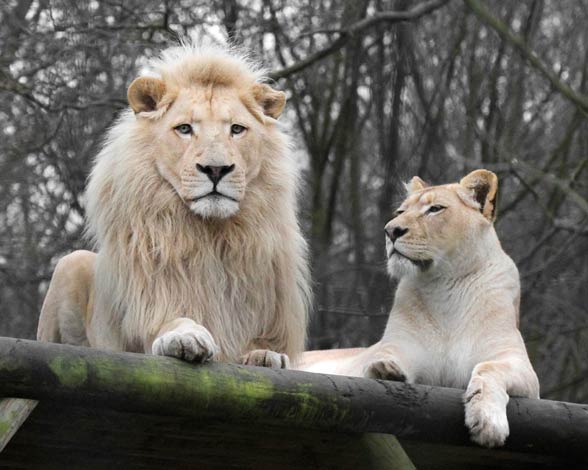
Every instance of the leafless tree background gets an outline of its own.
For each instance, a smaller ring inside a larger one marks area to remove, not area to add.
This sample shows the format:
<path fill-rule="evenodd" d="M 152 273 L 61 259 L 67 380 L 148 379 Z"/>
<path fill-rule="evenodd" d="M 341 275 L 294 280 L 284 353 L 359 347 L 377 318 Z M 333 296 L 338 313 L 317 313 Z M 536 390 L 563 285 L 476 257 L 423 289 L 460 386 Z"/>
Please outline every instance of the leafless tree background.
<path fill-rule="evenodd" d="M 252 49 L 269 67 L 278 85 L 289 93 L 289 108 L 283 119 L 295 141 L 297 154 L 305 168 L 301 215 L 311 247 L 316 299 L 308 346 L 322 348 L 370 344 L 380 337 L 393 296 L 393 286 L 384 273 L 383 227 L 402 196 L 401 182 L 416 174 L 434 183 L 455 181 L 472 169 L 485 167 L 498 173 L 502 185 L 497 229 L 505 247 L 520 267 L 523 288 L 522 328 L 546 398 L 588 402 L 588 168 L 588 0 L 455 0 L 451 1 L 365 0 L 156 0 L 5 0 L 0 9 L 0 336 L 34 337 L 40 306 L 56 260 L 74 249 L 89 247 L 83 235 L 85 181 L 104 132 L 126 103 L 126 89 L 146 59 L 185 36 L 218 38 L 224 35 Z"/>

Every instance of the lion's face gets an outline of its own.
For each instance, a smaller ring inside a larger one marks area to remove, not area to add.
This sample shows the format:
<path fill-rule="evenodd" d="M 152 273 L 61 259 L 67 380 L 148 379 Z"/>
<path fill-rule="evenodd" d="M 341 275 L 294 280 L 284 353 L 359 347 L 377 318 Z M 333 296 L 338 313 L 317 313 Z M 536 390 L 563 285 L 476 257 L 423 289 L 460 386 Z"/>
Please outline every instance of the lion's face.
<path fill-rule="evenodd" d="M 494 206 L 497 186 L 496 177 L 493 173 L 483 170 L 477 170 L 466 177 L 458 184 L 429 187 L 418 178 L 414 178 L 408 186 L 409 195 L 397 210 L 396 216 L 386 224 L 386 248 L 388 260 L 388 270 L 391 276 L 399 278 L 408 275 L 414 275 L 438 268 L 449 268 L 454 260 L 460 258 L 479 244 L 479 239 L 483 231 L 491 227 L 494 216 Z"/>
<path fill-rule="evenodd" d="M 244 88 L 225 85 L 196 85 L 179 89 L 166 99 L 165 83 L 159 79 L 143 77 L 135 81 L 129 89 L 129 100 L 139 119 L 144 119 L 152 141 L 150 150 L 160 175 L 173 187 L 178 195 L 192 212 L 204 218 L 227 218 L 238 212 L 248 187 L 259 173 L 261 165 L 260 147 L 266 135 L 268 122 L 278 117 L 285 102 L 284 94 L 273 90 L 269 86 L 256 83 Z M 164 87 L 160 92 L 153 92 L 158 87 Z"/>
<path fill-rule="evenodd" d="M 156 125 L 156 144 L 158 149 L 156 163 L 160 173 L 176 190 L 178 194 L 193 212 L 207 218 L 225 218 L 237 213 L 248 183 L 258 174 L 260 165 L 257 149 L 263 129 L 232 89 L 215 88 L 209 89 L 182 90 L 168 111 Z"/>

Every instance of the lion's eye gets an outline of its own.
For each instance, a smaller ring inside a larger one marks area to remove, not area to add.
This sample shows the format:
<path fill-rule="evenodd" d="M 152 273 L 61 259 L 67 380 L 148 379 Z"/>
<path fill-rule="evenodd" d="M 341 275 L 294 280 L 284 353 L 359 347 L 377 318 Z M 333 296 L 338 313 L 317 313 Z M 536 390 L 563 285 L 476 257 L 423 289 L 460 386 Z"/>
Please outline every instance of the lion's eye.
<path fill-rule="evenodd" d="M 406 211 L 402 210 L 399 209 L 399 211 L 398 209 L 395 213 L 395 217 L 400 215 Z"/>
<path fill-rule="evenodd" d="M 239 135 L 243 133 L 243 132 L 247 130 L 247 128 L 241 125 L 237 124 L 232 124 L 231 127 L 231 135 Z"/>
<path fill-rule="evenodd" d="M 439 212 L 444 209 L 445 209 L 445 206 L 439 205 L 433 205 L 435 206 L 431 206 L 427 211 L 427 213 L 435 213 Z"/>
<path fill-rule="evenodd" d="M 193 133 L 193 130 L 191 125 L 187 124 L 181 124 L 173 128 L 182 135 L 189 135 Z"/>

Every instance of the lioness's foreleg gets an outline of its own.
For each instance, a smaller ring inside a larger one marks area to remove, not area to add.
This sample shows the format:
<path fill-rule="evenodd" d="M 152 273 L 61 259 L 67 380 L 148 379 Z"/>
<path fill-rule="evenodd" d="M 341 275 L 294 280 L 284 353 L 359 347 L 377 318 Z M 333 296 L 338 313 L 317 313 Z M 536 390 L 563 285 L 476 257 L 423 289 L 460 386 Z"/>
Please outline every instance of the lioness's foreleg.
<path fill-rule="evenodd" d="M 80 250 L 63 257 L 58 263 L 54 272 L 42 308 L 36 337 L 40 341 L 89 346 L 86 330 L 86 324 L 92 313 L 94 294 L 94 274 L 96 254 L 88 251 Z"/>
<path fill-rule="evenodd" d="M 397 361 L 391 358 L 388 358 L 375 361 L 369 364 L 366 368 L 364 375 L 366 377 L 375 379 L 388 380 L 403 382 L 407 382 L 407 377 L 402 368 L 398 365 Z"/>
<path fill-rule="evenodd" d="M 393 343 L 379 343 L 367 349 L 362 355 L 364 356 L 363 361 L 364 367 L 362 376 L 369 378 L 407 382 L 411 382 L 413 378 L 410 368 L 410 357 L 404 353 L 402 347 Z"/>
<path fill-rule="evenodd" d="M 182 317 L 173 320 L 163 325 L 157 333 L 149 349 L 155 355 L 169 356 L 179 358 L 187 361 L 200 363 L 211 359 L 219 353 L 219 348 L 216 344 L 210 332 L 203 326 L 188 318 Z"/>
<path fill-rule="evenodd" d="M 506 411 L 509 395 L 532 398 L 539 398 L 539 385 L 537 377 L 525 354 L 525 357 L 517 356 L 510 358 L 479 363 L 474 368 L 465 395 L 465 421 L 472 438 L 476 443 L 488 447 L 502 446 L 509 434 L 509 428 Z"/>

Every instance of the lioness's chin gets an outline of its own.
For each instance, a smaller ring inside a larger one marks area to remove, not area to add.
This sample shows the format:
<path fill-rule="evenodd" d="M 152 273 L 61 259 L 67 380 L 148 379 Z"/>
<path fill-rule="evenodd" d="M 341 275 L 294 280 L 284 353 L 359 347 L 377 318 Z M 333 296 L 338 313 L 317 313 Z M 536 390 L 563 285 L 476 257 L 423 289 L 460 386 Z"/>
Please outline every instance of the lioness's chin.
<path fill-rule="evenodd" d="M 392 255 L 388 260 L 387 265 L 387 269 L 388 273 L 391 277 L 396 279 L 400 279 L 404 277 L 414 276 L 418 274 L 419 269 L 414 263 L 407 259 L 398 255 Z"/>
<path fill-rule="evenodd" d="M 408 276 L 415 276 L 420 273 L 429 269 L 433 263 L 433 261 L 429 259 L 422 260 L 414 259 L 410 259 L 398 253 L 395 253 L 389 256 L 387 266 L 388 272 L 391 277 L 398 279 Z"/>
<path fill-rule="evenodd" d="M 239 202 L 220 196 L 210 196 L 190 203 L 190 209 L 196 214 L 204 218 L 213 218 L 222 219 L 230 217 L 236 214 L 239 210 Z"/>

